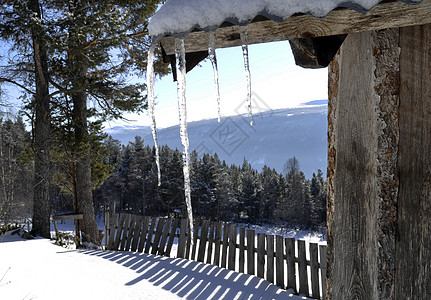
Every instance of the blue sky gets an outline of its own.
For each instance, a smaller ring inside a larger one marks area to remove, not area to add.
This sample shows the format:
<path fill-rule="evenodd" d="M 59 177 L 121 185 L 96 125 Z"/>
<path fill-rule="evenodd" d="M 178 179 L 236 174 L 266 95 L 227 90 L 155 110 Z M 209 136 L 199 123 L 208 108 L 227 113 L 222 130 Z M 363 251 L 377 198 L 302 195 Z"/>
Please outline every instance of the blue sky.
<path fill-rule="evenodd" d="M 302 103 L 314 100 L 327 99 L 327 69 L 310 70 L 301 68 L 295 65 L 293 56 L 290 49 L 289 43 L 285 41 L 264 44 L 250 45 L 249 50 L 252 86 L 253 96 L 259 98 L 259 108 L 272 109 L 294 107 Z M 226 49 L 216 49 L 218 63 L 221 101 L 221 111 L 222 117 L 247 112 L 246 105 L 246 80 L 243 63 L 242 47 L 235 47 Z M 186 93 L 187 101 L 188 121 L 194 121 L 211 118 L 217 118 L 217 105 L 212 67 L 210 61 L 206 60 L 187 74 L 187 84 Z M 176 94 L 176 85 L 170 75 L 157 81 L 155 86 L 156 102 L 156 120 L 158 128 L 164 128 L 178 124 L 178 112 Z M 133 121 L 125 123 L 111 122 L 106 127 L 124 124 L 131 125 L 150 125 L 150 117 L 145 113 L 140 115 L 127 115 L 126 117 Z"/>

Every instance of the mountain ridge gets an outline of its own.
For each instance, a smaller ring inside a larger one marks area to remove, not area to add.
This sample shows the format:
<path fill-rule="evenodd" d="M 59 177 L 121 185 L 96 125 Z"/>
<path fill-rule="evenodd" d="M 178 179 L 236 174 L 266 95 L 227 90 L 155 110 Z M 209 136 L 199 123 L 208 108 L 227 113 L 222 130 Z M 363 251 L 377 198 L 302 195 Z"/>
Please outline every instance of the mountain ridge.
<path fill-rule="evenodd" d="M 315 100 L 298 107 L 272 110 L 259 113 L 253 116 L 254 124 L 250 127 L 250 117 L 243 115 L 222 117 L 220 124 L 216 119 L 207 119 L 188 123 L 188 128 L 190 151 L 196 150 L 200 156 L 206 152 L 212 154 L 217 153 L 220 159 L 225 161 L 229 164 L 241 165 L 244 158 L 255 168 L 259 170 L 266 165 L 282 173 L 285 162 L 294 155 L 299 161 L 300 168 L 309 179 L 313 173 L 320 169 L 326 174 L 327 150 L 327 100 Z M 134 139 L 136 135 L 143 137 L 145 145 L 154 145 L 150 126 L 115 126 L 104 131 L 120 141 L 125 145 Z M 167 145 L 172 148 L 182 149 L 179 130 L 179 125 L 166 128 L 158 129 L 158 139 L 160 145 Z"/>

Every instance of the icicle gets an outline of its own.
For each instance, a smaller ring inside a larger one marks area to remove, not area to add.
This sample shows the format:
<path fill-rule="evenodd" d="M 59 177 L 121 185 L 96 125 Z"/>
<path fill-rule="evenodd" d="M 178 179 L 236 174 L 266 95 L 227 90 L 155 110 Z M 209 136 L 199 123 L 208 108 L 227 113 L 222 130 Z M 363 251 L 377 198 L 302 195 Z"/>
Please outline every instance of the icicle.
<path fill-rule="evenodd" d="M 215 50 L 215 34 L 212 30 L 210 33 L 209 31 L 209 58 L 212 64 L 214 75 L 214 79 L 216 90 L 217 103 L 218 113 L 218 121 L 219 123 L 221 119 L 220 104 L 220 99 L 219 84 L 218 73 L 217 60 Z"/>
<path fill-rule="evenodd" d="M 186 98 L 186 68 L 185 53 L 184 40 L 176 38 L 175 41 L 176 70 L 177 76 L 177 94 L 179 114 L 180 128 L 181 139 L 183 147 L 183 164 L 184 182 L 185 198 L 188 216 L 190 233 L 191 242 L 193 245 L 193 220 L 191 200 L 190 173 L 190 166 L 189 143 L 187 131 L 187 121 Z"/>
<path fill-rule="evenodd" d="M 151 124 L 153 139 L 154 140 L 156 161 L 158 176 L 158 185 L 161 186 L 161 175 L 159 154 L 159 150 L 157 134 L 156 126 L 155 111 L 155 104 L 154 81 L 154 56 L 155 48 L 157 40 L 153 39 L 148 52 L 146 77 L 148 92 L 148 101 L 151 118 L 152 122 Z"/>
<path fill-rule="evenodd" d="M 248 111 L 250 119 L 250 125 L 253 126 L 252 102 L 252 95 L 251 76 L 249 64 L 248 46 L 247 37 L 247 26 L 244 26 L 243 33 L 241 36 L 242 40 L 242 48 L 244 61 L 244 65 L 247 83 L 247 91 Z"/>

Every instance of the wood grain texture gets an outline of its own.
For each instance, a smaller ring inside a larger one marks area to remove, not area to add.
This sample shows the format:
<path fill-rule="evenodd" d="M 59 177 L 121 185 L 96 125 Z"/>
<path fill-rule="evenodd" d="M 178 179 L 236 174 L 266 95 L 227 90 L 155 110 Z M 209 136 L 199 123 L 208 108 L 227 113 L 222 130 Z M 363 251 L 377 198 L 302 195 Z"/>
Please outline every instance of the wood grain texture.
<path fill-rule="evenodd" d="M 399 158 L 398 162 L 400 183 L 398 205 L 398 236 L 396 242 L 396 272 L 395 299 L 431 299 L 431 157 L 430 153 L 431 145 L 431 24 L 423 26 L 417 26 L 401 29 L 400 36 L 401 55 L 400 60 L 401 79 L 400 102 L 400 127 Z"/>
<path fill-rule="evenodd" d="M 145 246 L 144 253 L 149 253 L 151 247 L 153 243 L 154 230 L 157 222 L 157 218 L 156 217 L 152 217 L 151 220 L 150 228 L 149 228 L 146 240 L 146 244 Z"/>
<path fill-rule="evenodd" d="M 228 240 L 230 228 L 230 225 L 226 223 L 225 223 L 223 227 L 223 236 L 222 249 L 221 262 L 220 266 L 223 268 L 226 268 L 227 264 L 228 245 Z"/>
<path fill-rule="evenodd" d="M 121 236 L 123 232 L 124 222 L 126 218 L 126 215 L 122 213 L 123 214 L 120 214 L 117 228 L 115 236 L 115 242 L 114 240 L 113 250 L 118 250 L 120 244 Z"/>
<path fill-rule="evenodd" d="M 329 77 L 328 160 L 328 281 L 327 297 L 333 299 L 393 299 L 394 283 L 395 228 L 398 191 L 397 159 L 398 137 L 398 112 L 399 74 L 399 28 L 350 34 L 342 46 L 339 55 L 331 65 Z"/>
<path fill-rule="evenodd" d="M 137 230 L 135 229 L 136 223 L 136 215 L 131 215 L 130 224 L 129 222 L 129 227 L 127 235 L 127 239 L 124 251 L 129 251 L 131 246 L 132 239 L 135 231 Z"/>
<path fill-rule="evenodd" d="M 322 245 L 319 245 L 319 251 L 320 269 L 321 277 L 322 297 L 320 297 L 324 300 L 326 299 L 326 291 L 327 263 L 327 247 Z"/>
<path fill-rule="evenodd" d="M 324 18 L 320 19 L 307 15 L 299 15 L 290 17 L 286 21 L 279 23 L 271 20 L 252 23 L 248 25 L 248 40 L 249 44 L 253 44 L 287 40 L 294 38 L 305 38 L 353 33 L 390 28 L 426 24 L 431 22 L 431 0 L 423 0 L 419 5 L 409 5 L 399 2 L 382 3 L 377 5 L 365 14 L 348 9 L 340 9 L 332 11 L 329 15 Z M 237 26 L 226 27 L 218 28 L 215 33 L 216 43 L 216 48 L 224 48 L 237 46 L 241 45 L 240 35 L 242 31 L 242 27 Z M 207 51 L 208 47 L 208 37 L 206 31 L 190 32 L 185 39 L 185 47 L 187 52 Z M 174 38 L 169 36 L 163 38 L 161 44 L 168 55 L 174 54 Z"/>

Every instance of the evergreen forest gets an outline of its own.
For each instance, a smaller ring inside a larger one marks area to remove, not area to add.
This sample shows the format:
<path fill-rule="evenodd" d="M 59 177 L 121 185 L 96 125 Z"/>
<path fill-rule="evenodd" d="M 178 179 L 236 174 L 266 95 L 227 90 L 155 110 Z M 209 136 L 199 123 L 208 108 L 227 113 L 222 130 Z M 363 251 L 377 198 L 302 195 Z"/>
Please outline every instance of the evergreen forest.
<path fill-rule="evenodd" d="M 245 158 L 242 165 L 228 165 L 216 155 L 205 154 L 199 155 L 195 150 L 191 155 L 191 165 L 192 201 L 194 217 L 215 220 L 256 224 L 282 224 L 291 227 L 316 230 L 325 226 L 326 210 L 326 184 L 321 170 L 317 170 L 310 179 L 305 178 L 298 161 L 295 157 L 287 159 L 283 174 L 265 165 L 262 170 L 254 170 Z M 184 188 L 182 168 L 183 164 L 181 152 L 177 149 L 170 149 L 167 145 L 160 148 L 160 160 L 162 176 L 161 186 L 158 185 L 155 158 L 155 149 L 145 145 L 143 139 L 138 136 L 127 145 L 122 145 L 119 141 L 99 132 L 93 135 L 91 146 L 92 160 L 91 166 L 92 174 L 94 210 L 97 216 L 102 217 L 105 210 L 109 208 L 119 212 L 127 212 L 140 215 L 186 217 L 184 205 Z M 0 126 L 0 221 L 5 223 L 19 221 L 31 216 L 34 167 L 31 136 L 21 118 L 1 120 Z M 51 214 L 60 214 L 74 211 L 73 182 L 70 165 L 74 163 L 71 158 L 67 158 L 59 145 L 52 154 L 51 195 Z"/>

